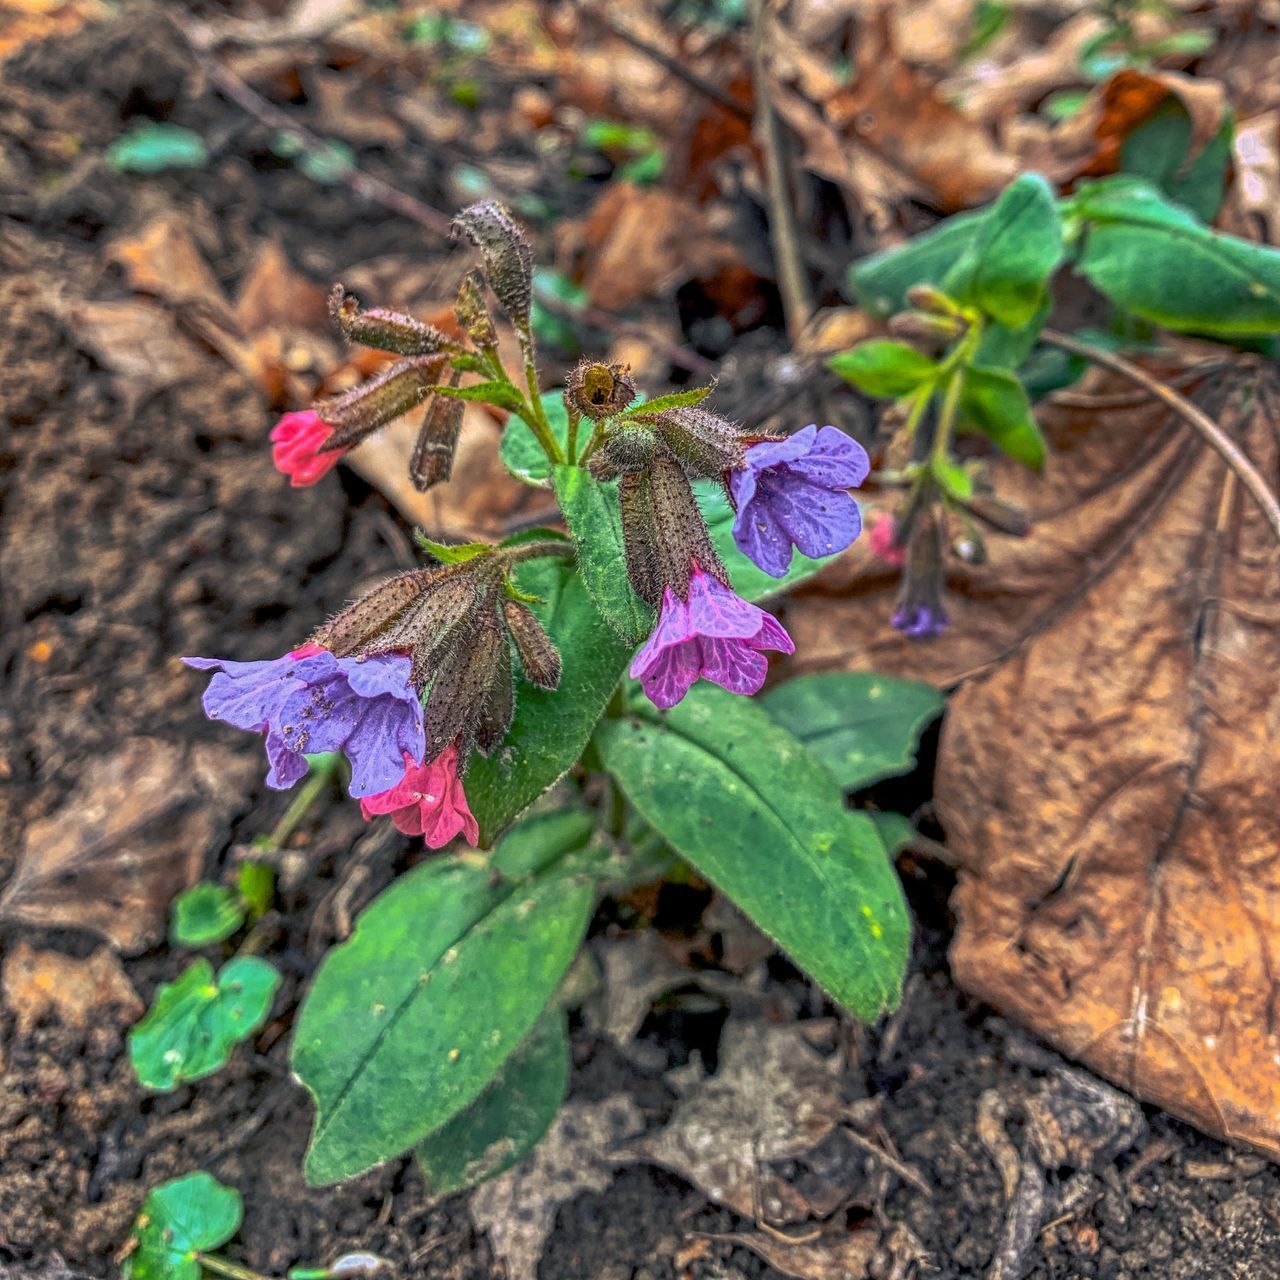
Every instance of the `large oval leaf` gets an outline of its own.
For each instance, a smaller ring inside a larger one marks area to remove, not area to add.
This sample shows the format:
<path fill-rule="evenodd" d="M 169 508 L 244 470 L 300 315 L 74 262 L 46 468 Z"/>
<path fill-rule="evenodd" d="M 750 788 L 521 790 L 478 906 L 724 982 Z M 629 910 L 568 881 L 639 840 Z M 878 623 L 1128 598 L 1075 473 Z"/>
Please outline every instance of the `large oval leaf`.
<path fill-rule="evenodd" d="M 915 767 L 917 742 L 923 729 L 940 715 L 945 706 L 945 696 L 930 684 L 867 672 L 832 672 L 797 677 L 775 686 L 760 701 L 765 710 L 809 749 L 845 790 L 861 789 L 881 780 L 909 772 Z"/>
<path fill-rule="evenodd" d="M 582 815 L 556 813 L 536 818 L 512 835 L 512 849 L 496 851 L 492 869 L 463 858 L 440 858 L 419 866 L 392 885 L 360 917 L 352 937 L 325 957 L 300 1012 L 292 1053 L 292 1068 L 317 1101 L 317 1116 L 303 1171 L 311 1185 L 325 1185 L 357 1174 L 410 1148 L 474 1101 L 530 1031 L 550 999 L 578 948 L 588 921 L 594 891 L 589 869 L 604 857 L 593 847 L 581 847 L 592 829 Z"/>
<path fill-rule="evenodd" d="M 846 810 L 834 780 L 792 735 L 756 705 L 711 685 L 700 684 L 665 716 L 637 703 L 634 716 L 603 722 L 596 736 L 606 766 L 642 817 L 703 875 L 733 900 L 841 1005 L 868 1022 L 898 1004 L 909 943 L 909 922 L 898 881 L 879 836 L 867 816 Z"/>
<path fill-rule="evenodd" d="M 601 616 L 572 566 L 563 561 L 547 559 L 521 564 L 516 577 L 521 589 L 540 598 L 531 608 L 562 655 L 563 673 L 558 690 L 545 692 L 522 681 L 518 687 L 516 715 L 507 736 L 489 758 L 474 757 L 464 780 L 467 797 L 480 828 L 481 844 L 489 844 L 534 800 L 561 778 L 580 756 L 633 650 Z"/>

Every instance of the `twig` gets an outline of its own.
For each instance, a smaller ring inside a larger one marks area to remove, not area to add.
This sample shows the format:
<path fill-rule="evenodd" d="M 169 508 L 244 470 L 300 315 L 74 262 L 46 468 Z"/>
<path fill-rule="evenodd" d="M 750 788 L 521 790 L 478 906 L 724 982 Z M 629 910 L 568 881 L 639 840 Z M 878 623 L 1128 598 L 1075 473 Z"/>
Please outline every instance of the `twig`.
<path fill-rule="evenodd" d="M 752 109 L 715 84 L 683 64 L 676 58 L 637 35 L 602 11 L 584 6 L 581 11 L 584 16 L 604 27 L 613 35 L 655 62 L 665 70 L 729 112 L 750 123 L 753 115 Z"/>
<path fill-rule="evenodd" d="M 933 1197 L 933 1191 L 920 1173 L 912 1167 L 884 1150 L 881 1146 L 867 1138 L 849 1126 L 842 1126 L 841 1131 L 846 1138 L 901 1179 L 929 1198 Z"/>
<path fill-rule="evenodd" d="M 1198 432 L 1223 459 L 1249 491 L 1268 520 L 1278 541 L 1280 541 L 1280 503 L 1261 474 L 1246 455 L 1214 421 L 1197 406 L 1172 388 L 1137 365 L 1116 354 L 1051 329 L 1043 329 L 1040 336 L 1042 341 L 1107 368 L 1140 386 Z"/>
<path fill-rule="evenodd" d="M 767 60 L 765 54 L 768 0 L 752 0 L 752 62 L 757 121 L 764 156 L 771 239 L 789 341 L 795 346 L 813 311 L 813 307 L 798 241 L 783 160 L 783 138 L 769 88 Z"/>

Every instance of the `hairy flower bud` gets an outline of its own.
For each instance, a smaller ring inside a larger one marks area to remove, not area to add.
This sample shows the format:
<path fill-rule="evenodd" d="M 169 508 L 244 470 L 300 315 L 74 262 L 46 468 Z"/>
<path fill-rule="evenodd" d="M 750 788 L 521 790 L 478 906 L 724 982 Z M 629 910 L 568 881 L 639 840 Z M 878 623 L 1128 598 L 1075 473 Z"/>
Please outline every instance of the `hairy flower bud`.
<path fill-rule="evenodd" d="M 641 421 L 650 421 L 664 442 L 690 475 L 696 477 L 717 478 L 744 465 L 745 444 L 737 428 L 724 418 L 696 406 L 684 406 L 663 411 L 649 420 L 638 414 Z"/>
<path fill-rule="evenodd" d="M 467 620 L 466 627 L 451 647 L 439 656 L 424 706 L 424 719 L 429 751 L 456 741 L 464 757 L 474 744 L 486 755 L 503 738 L 513 710 L 509 639 L 493 607 L 478 607 Z"/>
<path fill-rule="evenodd" d="M 436 485 L 449 479 L 456 445 L 464 417 L 465 405 L 463 401 L 437 394 L 429 403 L 421 425 L 410 461 L 409 474 L 414 487 L 421 492 L 426 492 Z M 455 374 L 451 385 L 456 385 L 458 379 Z"/>
<path fill-rule="evenodd" d="M 647 469 L 651 463 L 659 444 L 654 432 L 643 425 L 625 420 L 612 428 L 598 451 L 588 462 L 588 468 L 596 479 L 610 480 L 622 475 Z"/>
<path fill-rule="evenodd" d="M 329 313 L 334 324 L 348 341 L 405 356 L 420 356 L 429 355 L 455 347 L 441 330 L 402 313 L 382 308 L 363 311 L 356 297 L 347 293 L 341 283 L 333 285 L 328 298 Z"/>
<path fill-rule="evenodd" d="M 484 298 L 481 278 L 478 272 L 470 271 L 464 278 L 460 286 L 455 305 L 455 316 L 475 345 L 482 350 L 497 348 L 496 329 Z"/>
<path fill-rule="evenodd" d="M 599 421 L 613 416 L 632 403 L 636 395 L 635 384 L 629 376 L 631 366 L 620 363 L 608 364 L 583 360 L 567 376 L 565 398 L 566 402 L 592 420 Z"/>
<path fill-rule="evenodd" d="M 889 330 L 896 336 L 911 341 L 936 344 L 959 337 L 965 330 L 966 326 L 960 318 L 953 316 L 941 316 L 918 311 L 907 311 L 893 316 L 888 323 Z"/>
<path fill-rule="evenodd" d="M 912 527 L 906 553 L 906 565 L 898 600 L 890 624 L 909 638 L 922 639 L 935 637 L 945 630 L 949 621 L 942 599 L 943 585 L 943 526 L 933 508 L 921 508 Z"/>
<path fill-rule="evenodd" d="M 625 549 L 629 577 L 639 597 L 656 606 L 662 601 L 664 589 L 669 588 L 682 598 L 687 597 L 690 580 L 696 566 L 724 582 L 727 576 L 715 551 L 685 471 L 671 454 L 659 449 L 648 469 L 623 475 L 619 490 Z"/>
<path fill-rule="evenodd" d="M 502 606 L 506 626 L 515 644 L 525 676 L 533 684 L 544 689 L 553 690 L 558 686 L 561 674 L 561 658 L 539 621 L 526 605 L 511 599 L 504 599 Z"/>
<path fill-rule="evenodd" d="M 464 232 L 481 253 L 483 273 L 491 289 L 523 340 L 528 341 L 531 329 L 532 279 L 532 251 L 524 232 L 503 205 L 493 201 L 483 201 L 465 208 L 454 218 L 454 226 Z"/>
<path fill-rule="evenodd" d="M 322 450 L 351 448 L 388 423 L 423 403 L 437 384 L 446 361 L 444 356 L 414 357 L 396 362 L 359 386 L 318 404 L 315 409 L 321 421 L 335 428 Z"/>
<path fill-rule="evenodd" d="M 978 493 L 965 506 L 975 516 L 997 531 L 1014 537 L 1025 537 L 1030 533 L 1032 526 L 1031 518 L 1026 511 L 993 495 Z"/>

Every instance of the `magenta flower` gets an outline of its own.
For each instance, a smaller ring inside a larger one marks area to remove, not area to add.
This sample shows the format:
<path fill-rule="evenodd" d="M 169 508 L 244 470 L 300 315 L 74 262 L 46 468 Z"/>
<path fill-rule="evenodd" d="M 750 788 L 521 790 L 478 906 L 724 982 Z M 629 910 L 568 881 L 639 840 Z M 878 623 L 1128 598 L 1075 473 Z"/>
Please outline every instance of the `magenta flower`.
<path fill-rule="evenodd" d="M 881 512 L 873 521 L 868 531 L 869 546 L 874 555 L 892 567 L 901 568 L 906 564 L 905 550 L 896 544 L 897 524 L 895 516 L 888 512 Z"/>
<path fill-rule="evenodd" d="M 385 791 L 403 778 L 405 755 L 420 761 L 426 750 L 422 711 L 418 696 L 409 683 L 411 660 L 407 654 L 392 653 L 366 658 L 340 658 L 310 643 L 276 660 L 247 662 L 195 657 L 182 660 L 194 669 L 215 671 L 202 700 L 207 716 L 266 736 L 266 752 L 271 767 L 265 782 L 274 789 L 288 789 L 309 771 L 304 754 L 343 750 L 352 765 L 350 794 L 358 799 Z"/>
<path fill-rule="evenodd" d="M 306 487 L 314 484 L 336 465 L 346 451 L 342 448 L 322 451 L 324 444 L 336 429 L 323 422 L 315 412 L 309 410 L 285 414 L 271 431 L 273 464 L 282 473 L 290 477 L 292 487 Z"/>
<path fill-rule="evenodd" d="M 738 694 L 753 694 L 761 688 L 767 671 L 767 660 L 760 650 L 771 649 L 787 653 L 795 652 L 791 638 L 773 616 L 737 596 L 727 586 L 694 564 L 687 600 L 681 600 L 670 587 L 665 588 L 658 624 L 633 661 L 629 674 L 641 681 L 646 694 L 657 707 L 667 709 L 677 704 L 700 676 Z"/>
<path fill-rule="evenodd" d="M 470 809 L 458 775 L 458 750 L 452 743 L 436 759 L 424 764 L 417 764 L 407 751 L 404 757 L 404 776 L 393 788 L 361 800 L 361 809 L 366 820 L 381 814 L 389 814 L 396 829 L 409 836 L 423 835 L 428 848 L 439 849 L 461 833 L 473 848 L 479 840 L 478 825 Z"/>
<path fill-rule="evenodd" d="M 730 472 L 729 484 L 737 511 L 732 533 L 739 549 L 767 574 L 780 578 L 788 571 L 794 548 L 813 558 L 831 555 L 848 547 L 862 531 L 859 508 L 846 489 L 860 485 L 869 472 L 869 459 L 863 447 L 835 427 L 810 425 L 784 440 L 760 442 L 747 450 L 743 468 Z"/>

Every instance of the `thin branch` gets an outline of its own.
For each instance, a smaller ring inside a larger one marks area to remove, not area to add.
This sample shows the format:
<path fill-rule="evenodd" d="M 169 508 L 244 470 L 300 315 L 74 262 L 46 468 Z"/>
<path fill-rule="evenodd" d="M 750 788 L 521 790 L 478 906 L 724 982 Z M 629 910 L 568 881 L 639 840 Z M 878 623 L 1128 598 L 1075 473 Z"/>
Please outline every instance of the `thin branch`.
<path fill-rule="evenodd" d="M 1278 541 L 1280 541 L 1280 501 L 1251 461 L 1220 427 L 1198 407 L 1164 382 L 1119 355 L 1046 327 L 1039 335 L 1042 341 L 1107 368 L 1141 387 L 1198 432 L 1207 443 L 1219 454 L 1248 490 L 1268 520 Z"/>
<path fill-rule="evenodd" d="M 764 161 L 769 208 L 769 224 L 773 253 L 789 339 L 794 347 L 814 310 L 797 235 L 783 156 L 784 141 L 778 118 L 773 107 L 766 53 L 769 0 L 752 0 L 752 67 L 757 120 Z"/>

